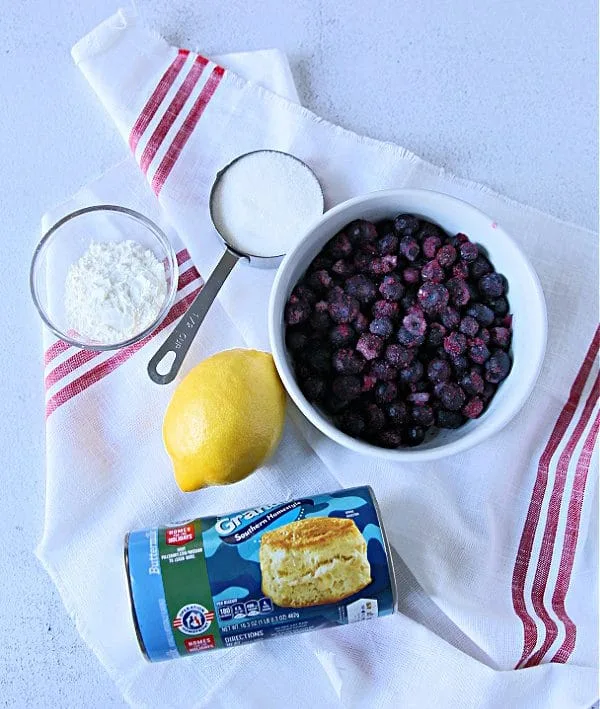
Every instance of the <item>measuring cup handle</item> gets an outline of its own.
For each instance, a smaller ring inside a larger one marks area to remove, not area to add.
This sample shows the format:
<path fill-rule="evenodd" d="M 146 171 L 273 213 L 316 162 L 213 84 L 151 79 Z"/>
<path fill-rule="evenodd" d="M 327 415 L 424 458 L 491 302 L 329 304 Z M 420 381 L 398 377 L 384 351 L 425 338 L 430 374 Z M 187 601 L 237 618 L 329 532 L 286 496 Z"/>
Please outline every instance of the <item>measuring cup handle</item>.
<path fill-rule="evenodd" d="M 175 378 L 192 343 L 195 336 L 220 288 L 240 257 L 227 249 L 213 272 L 181 320 L 150 361 L 148 365 L 148 374 L 153 381 L 158 384 L 168 384 Z M 174 353 L 167 371 L 161 374 L 158 370 L 160 364 L 170 353 Z"/>

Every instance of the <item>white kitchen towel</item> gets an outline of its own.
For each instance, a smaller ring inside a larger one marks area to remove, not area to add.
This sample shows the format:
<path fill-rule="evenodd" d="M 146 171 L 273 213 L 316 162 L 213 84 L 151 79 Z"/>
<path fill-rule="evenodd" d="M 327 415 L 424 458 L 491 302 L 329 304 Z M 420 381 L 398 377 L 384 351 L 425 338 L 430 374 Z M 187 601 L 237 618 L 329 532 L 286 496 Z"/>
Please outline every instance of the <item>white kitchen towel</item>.
<path fill-rule="evenodd" d="M 165 226 L 179 253 L 182 287 L 168 323 L 176 319 L 201 283 L 193 262 L 206 277 L 221 253 L 207 214 L 207 193 L 217 171 L 239 153 L 265 147 L 291 151 L 311 165 L 325 188 L 327 207 L 356 194 L 387 187 L 426 187 L 461 197 L 491 215 L 517 239 L 535 265 L 546 293 L 549 318 L 548 353 L 536 390 L 519 416 L 501 433 L 471 451 L 431 465 L 391 465 L 346 453 L 293 414 L 275 457 L 249 479 L 234 486 L 185 495 L 177 491 L 161 441 L 161 418 L 173 388 L 153 385 L 146 375 L 146 363 L 169 331 L 168 326 L 139 346 L 116 353 L 81 353 L 46 335 L 47 437 L 47 493 L 45 531 L 37 553 L 54 580 L 81 633 L 132 705 L 155 707 L 338 707 L 580 707 L 587 709 L 597 699 L 597 464 L 594 454 L 598 425 L 597 238 L 594 234 L 508 200 L 479 185 L 460 180 L 396 146 L 361 137 L 326 122 L 298 105 L 286 60 L 280 53 L 252 53 L 213 60 L 171 47 L 122 10 L 77 44 L 72 55 L 135 154 L 45 217 L 46 225 L 75 207 L 98 202 L 115 202 L 138 209 Z M 400 614 L 371 623 L 276 640 L 156 665 L 147 664 L 138 650 L 129 611 L 122 557 L 122 536 L 129 530 L 355 484 L 371 484 L 377 493 L 396 559 Z M 273 273 L 238 267 L 206 319 L 181 374 L 210 352 L 241 344 L 267 348 L 266 307 Z"/>

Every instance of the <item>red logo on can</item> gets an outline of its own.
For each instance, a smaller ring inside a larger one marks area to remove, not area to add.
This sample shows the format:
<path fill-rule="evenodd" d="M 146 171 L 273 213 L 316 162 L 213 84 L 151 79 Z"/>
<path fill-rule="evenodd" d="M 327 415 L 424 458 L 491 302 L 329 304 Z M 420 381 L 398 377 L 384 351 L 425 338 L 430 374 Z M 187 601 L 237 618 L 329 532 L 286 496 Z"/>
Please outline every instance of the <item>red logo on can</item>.
<path fill-rule="evenodd" d="M 180 546 L 186 544 L 195 539 L 195 530 L 193 524 L 189 524 L 179 527 L 166 529 L 166 544 L 169 545 Z"/>
<path fill-rule="evenodd" d="M 211 649 L 215 648 L 215 643 L 213 635 L 208 635 L 203 637 L 199 638 L 186 639 L 184 642 L 186 649 L 189 653 L 197 652 Z"/>

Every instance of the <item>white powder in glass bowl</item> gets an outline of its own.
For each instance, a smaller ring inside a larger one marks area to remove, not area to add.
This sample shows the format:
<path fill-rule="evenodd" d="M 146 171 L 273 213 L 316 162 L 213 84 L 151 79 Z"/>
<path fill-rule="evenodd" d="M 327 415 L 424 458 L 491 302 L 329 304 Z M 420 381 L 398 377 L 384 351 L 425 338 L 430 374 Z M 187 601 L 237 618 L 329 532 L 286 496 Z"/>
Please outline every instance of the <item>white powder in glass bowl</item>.
<path fill-rule="evenodd" d="M 158 315 L 166 297 L 167 287 L 164 267 L 151 251 L 135 241 L 127 240 L 119 242 L 92 242 L 86 252 L 69 269 L 65 285 L 65 309 L 69 326 L 80 335 L 102 344 L 114 344 L 134 337 L 151 325 Z"/>

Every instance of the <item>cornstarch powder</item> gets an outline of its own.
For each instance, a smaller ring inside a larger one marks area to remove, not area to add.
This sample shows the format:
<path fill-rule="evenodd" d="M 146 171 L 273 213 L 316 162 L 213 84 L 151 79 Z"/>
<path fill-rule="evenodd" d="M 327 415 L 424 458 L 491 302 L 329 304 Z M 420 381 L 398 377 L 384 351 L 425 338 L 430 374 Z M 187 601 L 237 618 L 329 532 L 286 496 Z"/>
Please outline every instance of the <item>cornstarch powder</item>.
<path fill-rule="evenodd" d="M 126 240 L 119 242 L 92 243 L 80 259 L 70 267 L 65 283 L 65 308 L 70 327 L 81 335 L 103 344 L 112 344 L 126 340 L 138 334 L 151 325 L 156 318 L 165 300 L 167 289 L 164 267 L 151 251 L 134 241 Z"/>
<path fill-rule="evenodd" d="M 320 186 L 315 176 L 303 163 L 289 155 L 272 151 L 258 151 L 244 156 L 230 165 L 219 179 L 212 197 L 211 212 L 217 229 L 231 247 L 243 253 L 258 256 L 275 256 L 287 253 L 304 235 L 309 224 L 321 215 L 323 210 L 323 200 Z"/>

